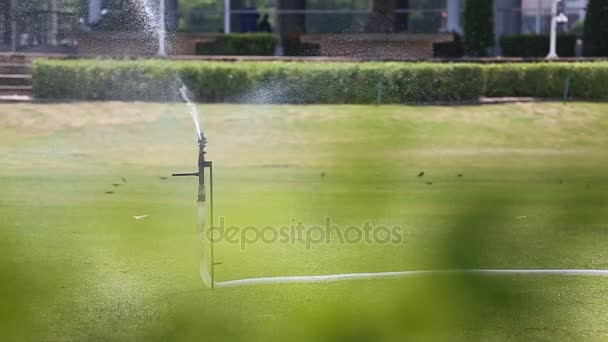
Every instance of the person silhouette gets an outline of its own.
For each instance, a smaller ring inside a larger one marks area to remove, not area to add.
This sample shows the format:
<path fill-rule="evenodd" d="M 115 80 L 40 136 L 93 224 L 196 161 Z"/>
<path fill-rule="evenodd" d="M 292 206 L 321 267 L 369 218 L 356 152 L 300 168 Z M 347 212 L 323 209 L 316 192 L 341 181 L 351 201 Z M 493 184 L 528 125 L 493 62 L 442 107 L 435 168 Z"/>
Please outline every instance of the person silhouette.
<path fill-rule="evenodd" d="M 258 24 L 258 32 L 272 32 L 272 26 L 269 21 L 269 16 L 268 14 L 264 14 L 262 19 Z"/>

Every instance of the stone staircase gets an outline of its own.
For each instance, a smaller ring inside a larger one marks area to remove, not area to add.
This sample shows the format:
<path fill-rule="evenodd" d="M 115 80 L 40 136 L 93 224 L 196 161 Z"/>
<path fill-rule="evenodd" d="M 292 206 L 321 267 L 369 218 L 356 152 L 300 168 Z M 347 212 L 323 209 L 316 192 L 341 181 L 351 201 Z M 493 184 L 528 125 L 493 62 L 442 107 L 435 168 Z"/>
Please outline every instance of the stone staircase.
<path fill-rule="evenodd" d="M 31 100 L 32 95 L 31 76 L 31 59 L 24 55 L 2 54 L 0 57 L 0 102 L 15 102 Z"/>

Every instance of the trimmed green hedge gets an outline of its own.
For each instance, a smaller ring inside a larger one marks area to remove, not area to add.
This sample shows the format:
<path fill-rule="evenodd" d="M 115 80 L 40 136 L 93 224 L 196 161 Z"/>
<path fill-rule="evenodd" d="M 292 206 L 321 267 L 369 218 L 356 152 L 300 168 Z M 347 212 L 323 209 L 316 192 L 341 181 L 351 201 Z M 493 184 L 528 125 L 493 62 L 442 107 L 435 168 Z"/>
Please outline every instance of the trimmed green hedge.
<path fill-rule="evenodd" d="M 196 43 L 195 49 L 197 55 L 248 55 L 273 56 L 278 40 L 275 35 L 268 33 L 236 33 L 234 34 L 217 35 L 215 42 Z"/>
<path fill-rule="evenodd" d="M 504 35 L 500 37 L 500 44 L 503 56 L 510 57 L 544 57 L 548 55 L 550 44 L 550 37 L 546 35 L 539 35 L 532 34 L 528 35 Z M 561 34 L 557 36 L 557 52 L 560 57 L 573 57 L 576 55 L 575 46 L 577 37 L 573 35 Z"/>
<path fill-rule="evenodd" d="M 44 99 L 121 100 L 176 100 L 176 83 L 179 78 L 190 87 L 197 100 L 207 102 L 259 102 L 282 103 L 377 103 L 378 89 L 382 89 L 383 103 L 403 103 L 476 100 L 483 92 L 483 73 L 479 67 L 471 64 L 387 63 L 307 63 L 285 62 L 241 62 L 240 63 L 148 60 L 132 61 L 100 60 L 36 60 L 33 65 L 33 90 L 36 97 Z"/>
<path fill-rule="evenodd" d="M 597 62 L 593 63 L 540 63 L 518 64 L 504 64 L 488 65 L 483 67 L 486 80 L 484 95 L 492 97 L 517 96 L 547 98 L 559 98 L 563 97 L 566 81 L 570 79 L 571 94 L 576 98 L 583 99 L 608 100 L 608 62 Z"/>
<path fill-rule="evenodd" d="M 566 81 L 569 79 L 574 98 L 608 100 L 608 62 L 582 63 L 454 64 L 408 63 L 312 63 L 290 62 L 185 62 L 154 60 L 126 61 L 104 60 L 38 60 L 33 64 L 33 88 L 35 97 L 43 99 L 115 100 L 139 100 L 174 101 L 178 99 L 179 79 L 187 84 L 198 101 L 211 102 L 319 103 L 346 103 L 369 104 L 376 103 L 381 88 L 383 103 L 412 103 L 448 101 L 471 101 L 483 96 L 495 97 L 514 96 L 549 98 L 562 98 Z"/>

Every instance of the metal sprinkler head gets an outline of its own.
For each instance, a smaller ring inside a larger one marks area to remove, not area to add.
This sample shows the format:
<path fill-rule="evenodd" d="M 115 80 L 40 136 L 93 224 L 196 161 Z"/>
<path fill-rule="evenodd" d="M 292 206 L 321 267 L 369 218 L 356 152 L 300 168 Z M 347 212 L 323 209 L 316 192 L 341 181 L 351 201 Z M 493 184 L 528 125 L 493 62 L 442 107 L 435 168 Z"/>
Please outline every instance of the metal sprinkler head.
<path fill-rule="evenodd" d="M 204 157 L 206 153 L 207 141 L 207 139 L 203 136 L 205 135 L 201 135 L 198 141 L 199 151 L 199 164 L 200 164 L 201 159 L 204 163 L 205 158 Z M 199 170 L 200 168 L 205 165 L 199 165 L 199 166 Z"/>
<path fill-rule="evenodd" d="M 190 173 L 176 173 L 171 176 L 178 177 L 195 176 L 199 178 L 198 198 L 198 202 L 206 202 L 205 173 L 206 168 L 212 169 L 212 162 L 206 160 L 206 153 L 207 139 L 202 134 L 198 141 L 199 150 L 198 159 L 198 172 Z"/>

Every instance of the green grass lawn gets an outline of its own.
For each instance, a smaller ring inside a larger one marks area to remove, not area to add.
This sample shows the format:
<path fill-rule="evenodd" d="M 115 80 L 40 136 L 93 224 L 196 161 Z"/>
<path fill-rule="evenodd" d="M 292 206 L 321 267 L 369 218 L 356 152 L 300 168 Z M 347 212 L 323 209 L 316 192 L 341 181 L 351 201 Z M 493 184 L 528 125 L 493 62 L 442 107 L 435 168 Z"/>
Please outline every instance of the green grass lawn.
<path fill-rule="evenodd" d="M 199 276 L 200 248 L 196 225 L 196 178 L 165 178 L 173 172 L 195 172 L 197 148 L 193 128 L 185 107 L 178 104 L 82 103 L 68 104 L 0 105 L 0 340 L 100 340 L 376 340 L 602 340 L 608 338 L 608 278 L 534 277 L 429 276 L 394 280 L 357 281 L 326 284 L 284 284 L 210 290 L 204 287 Z M 257 242 L 242 247 L 223 241 L 215 245 L 217 281 L 259 277 L 438 269 L 495 268 L 509 269 L 558 268 L 608 269 L 608 105 L 585 103 L 538 103 L 488 106 L 272 106 L 204 105 L 199 107 L 209 140 L 208 157 L 215 162 L 216 217 L 236 226 L 281 226 L 298 220 L 309 226 L 322 224 L 327 216 L 342 228 L 366 223 L 403 227 L 403 242 L 395 244 L 366 243 L 288 244 Z"/>

